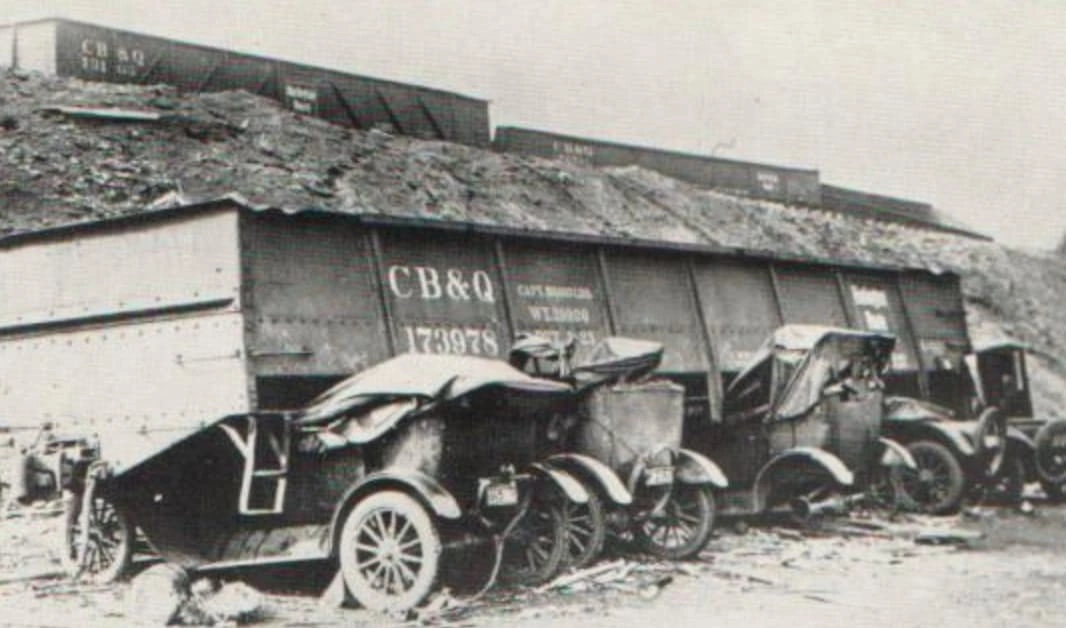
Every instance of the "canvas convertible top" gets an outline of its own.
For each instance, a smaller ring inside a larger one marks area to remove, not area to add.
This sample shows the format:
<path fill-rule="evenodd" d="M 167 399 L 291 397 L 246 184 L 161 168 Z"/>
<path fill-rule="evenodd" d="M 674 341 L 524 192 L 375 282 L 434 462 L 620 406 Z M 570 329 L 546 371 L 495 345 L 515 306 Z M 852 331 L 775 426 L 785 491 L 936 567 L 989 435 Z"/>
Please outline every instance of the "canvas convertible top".
<path fill-rule="evenodd" d="M 407 353 L 387 360 L 338 383 L 314 400 L 297 415 L 295 423 L 306 426 L 324 423 L 345 414 L 358 413 L 361 409 L 379 405 L 384 400 L 414 400 L 422 403 L 450 401 L 484 388 L 493 387 L 516 392 L 543 394 L 570 394 L 571 390 L 568 385 L 529 376 L 499 360 L 467 356 L 419 354 Z"/>
<path fill-rule="evenodd" d="M 847 377 L 853 369 L 862 367 L 864 358 L 868 361 L 868 366 L 880 374 L 884 369 L 895 345 L 895 337 L 888 334 L 816 325 L 787 325 L 779 328 L 764 342 L 748 365 L 731 383 L 726 393 L 727 398 L 741 396 L 752 390 L 753 380 L 761 378 L 768 362 L 774 380 L 771 401 L 774 408 L 773 418 L 783 420 L 803 415 L 818 403 L 826 386 Z"/>

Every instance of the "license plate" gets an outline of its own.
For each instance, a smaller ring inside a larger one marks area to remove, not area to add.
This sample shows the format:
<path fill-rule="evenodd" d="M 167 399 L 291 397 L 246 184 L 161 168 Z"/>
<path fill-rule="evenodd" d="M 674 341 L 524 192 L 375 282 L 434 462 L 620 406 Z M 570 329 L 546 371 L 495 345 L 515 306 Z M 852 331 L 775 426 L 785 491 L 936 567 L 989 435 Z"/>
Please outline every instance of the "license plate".
<path fill-rule="evenodd" d="M 504 481 L 502 482 L 490 482 L 485 489 L 485 502 L 487 506 L 506 506 L 513 505 L 518 503 L 518 491 L 517 484 L 512 481 Z"/>
<path fill-rule="evenodd" d="M 651 467 L 646 470 L 646 475 L 645 484 L 649 486 L 659 486 L 673 483 L 674 477 L 674 471 L 673 467 L 667 466 L 665 467 Z"/>

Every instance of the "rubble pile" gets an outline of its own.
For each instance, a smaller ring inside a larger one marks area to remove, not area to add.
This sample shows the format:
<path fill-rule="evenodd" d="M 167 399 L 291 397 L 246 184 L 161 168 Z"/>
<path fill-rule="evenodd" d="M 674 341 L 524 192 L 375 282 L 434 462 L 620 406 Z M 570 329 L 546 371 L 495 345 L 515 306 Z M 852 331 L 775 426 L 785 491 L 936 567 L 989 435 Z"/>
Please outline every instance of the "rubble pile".
<path fill-rule="evenodd" d="M 312 208 L 355 214 L 383 214 L 507 225 L 511 227 L 710 244 L 843 261 L 888 265 L 902 264 L 957 272 L 963 277 L 968 319 L 976 339 L 1013 339 L 1028 343 L 1035 351 L 1032 376 L 1038 412 L 1046 417 L 1065 417 L 1066 343 L 1066 266 L 1056 254 L 1013 250 L 994 243 L 706 191 L 637 167 L 598 169 L 581 164 L 498 153 L 451 143 L 397 137 L 381 131 L 355 131 L 289 112 L 273 101 L 240 92 L 182 95 L 165 86 L 144 87 L 90 83 L 15 71 L 0 72 L 0 234 L 145 211 L 168 204 L 197 202 L 236 192 L 250 203 L 293 210 Z"/>

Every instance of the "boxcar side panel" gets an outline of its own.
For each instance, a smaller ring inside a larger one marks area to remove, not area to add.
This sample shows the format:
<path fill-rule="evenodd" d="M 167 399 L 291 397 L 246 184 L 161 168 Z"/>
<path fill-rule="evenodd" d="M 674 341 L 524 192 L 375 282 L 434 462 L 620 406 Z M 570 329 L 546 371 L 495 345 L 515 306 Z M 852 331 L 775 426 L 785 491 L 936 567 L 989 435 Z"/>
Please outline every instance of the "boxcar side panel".
<path fill-rule="evenodd" d="M 437 353 L 505 357 L 510 337 L 503 307 L 504 292 L 497 272 L 493 241 L 464 233 L 436 232 L 412 230 L 385 230 L 381 232 L 382 283 L 389 309 L 396 352 Z"/>
<path fill-rule="evenodd" d="M 775 275 L 779 299 L 785 324 L 814 324 L 844 327 L 850 326 L 833 268 L 774 263 L 772 267 Z"/>
<path fill-rule="evenodd" d="M 707 325 L 711 328 L 711 337 L 715 340 L 720 369 L 727 373 L 737 373 L 748 363 L 764 339 L 781 324 L 781 320 L 768 265 L 763 262 L 732 260 L 721 258 L 706 258 L 697 262 L 694 267 L 696 284 Z"/>
<path fill-rule="evenodd" d="M 952 353 L 965 353 L 971 349 L 967 332 L 965 312 L 957 277 L 950 275 L 937 276 L 923 273 L 905 273 L 900 275 L 900 290 L 926 365 L 934 364 L 938 358 L 946 358 Z"/>
<path fill-rule="evenodd" d="M 849 273 L 843 273 L 843 280 L 845 287 L 845 301 L 858 328 L 876 332 L 887 332 L 895 335 L 897 340 L 892 359 L 891 370 L 909 372 L 919 370 L 920 366 L 897 284 L 892 277 L 884 277 L 866 273 Z"/>
<path fill-rule="evenodd" d="M 7 424 L 36 425 L 48 419 L 66 427 L 79 426 L 98 431 L 108 426 L 123 426 L 128 432 L 146 425 L 154 430 L 195 424 L 231 413 L 249 410 L 244 362 L 243 325 L 240 312 L 212 312 L 65 330 L 42 335 L 11 337 L 0 340 L 0 415 Z"/>
<path fill-rule="evenodd" d="M 13 47 L 10 51 L 12 64 L 21 69 L 37 71 L 47 74 L 55 74 L 57 70 L 57 23 L 53 21 L 42 21 L 33 23 L 13 25 L 11 33 Z"/>
<path fill-rule="evenodd" d="M 102 317 L 117 318 L 167 310 L 206 307 L 239 308 L 239 270 L 236 211 L 185 216 L 165 223 L 140 223 L 63 235 L 21 244 L 0 250 L 0 334 L 21 328 L 62 324 Z"/>
<path fill-rule="evenodd" d="M 208 90 L 229 90 L 242 89 L 252 93 L 279 100 L 277 73 L 278 75 L 277 62 L 254 56 L 227 52 L 224 56 L 224 61 L 208 86 Z"/>
<path fill-rule="evenodd" d="M 16 57 L 15 52 L 15 41 L 16 25 L 5 25 L 0 27 L 0 68 L 10 68 L 14 67 Z"/>
<path fill-rule="evenodd" d="M 680 256 L 669 256 L 642 251 L 609 249 L 604 252 L 605 277 L 612 321 L 617 335 L 658 341 L 664 345 L 665 351 L 659 370 L 685 387 L 686 440 L 690 441 L 717 416 L 712 391 L 717 391 L 717 374 L 714 370 L 690 277 L 687 259 Z"/>
<path fill-rule="evenodd" d="M 661 370 L 668 372 L 706 372 L 709 367 L 708 357 L 684 259 L 677 257 L 667 257 L 632 251 L 609 251 L 606 256 L 608 291 L 617 334 L 653 340 L 664 343 L 665 353 Z"/>
<path fill-rule="evenodd" d="M 968 375 L 963 371 L 964 355 L 972 350 L 966 326 L 966 317 L 957 276 L 951 275 L 938 276 L 926 273 L 908 272 L 899 275 L 900 292 L 914 332 L 927 386 L 928 396 L 930 400 L 955 410 L 962 416 L 966 416 L 972 409 L 969 402 L 975 391 Z"/>
<path fill-rule="evenodd" d="M 556 341 L 577 340 L 576 360 L 580 361 L 598 341 L 611 334 L 607 308 L 607 298 L 600 276 L 595 248 L 588 247 L 507 242 L 503 248 L 504 271 L 506 278 L 506 293 L 515 334 L 533 334 L 550 338 Z"/>
<path fill-rule="evenodd" d="M 387 331 L 374 278 L 374 268 L 365 232 L 356 226 L 308 217 L 256 214 L 245 216 L 242 231 L 245 271 L 245 290 L 249 304 L 249 364 L 255 376 L 344 376 L 384 360 L 388 355 Z"/>

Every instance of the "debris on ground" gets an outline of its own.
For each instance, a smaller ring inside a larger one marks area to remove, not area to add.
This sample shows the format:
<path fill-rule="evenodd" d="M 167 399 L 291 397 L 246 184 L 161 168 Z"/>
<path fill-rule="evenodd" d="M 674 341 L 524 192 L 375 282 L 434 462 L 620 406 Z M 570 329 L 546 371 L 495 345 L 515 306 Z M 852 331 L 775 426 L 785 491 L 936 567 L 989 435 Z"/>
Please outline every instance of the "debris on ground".
<path fill-rule="evenodd" d="M 171 563 L 160 563 L 150 567 L 133 578 L 126 593 L 126 606 L 125 615 L 141 624 L 162 626 L 169 625 L 209 626 L 253 623 L 267 619 L 269 615 L 264 595 L 252 587 L 240 581 L 226 582 L 217 582 L 208 578 L 201 578 L 191 581 L 188 573 L 180 567 Z"/>
<path fill-rule="evenodd" d="M 194 625 L 247 624 L 265 620 L 270 617 L 264 596 L 257 590 L 240 581 L 217 583 L 205 578 L 194 582 L 190 588 L 190 593 L 178 613 L 178 623 L 185 625 Z"/>
<path fill-rule="evenodd" d="M 984 538 L 984 534 L 979 532 L 957 529 L 950 530 L 927 530 L 920 533 L 915 537 L 915 542 L 919 544 L 934 545 L 944 545 L 948 544 L 961 545 L 968 545 Z"/>

